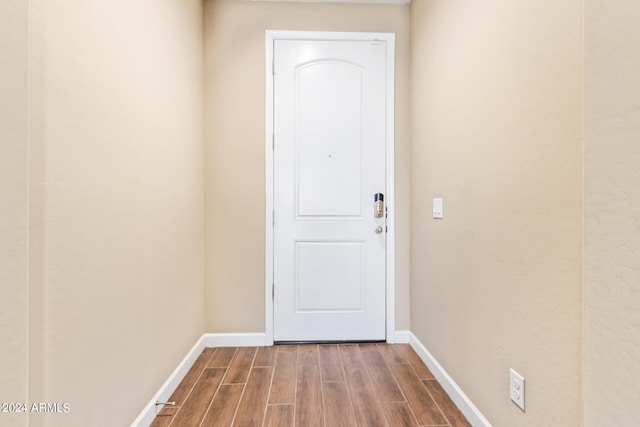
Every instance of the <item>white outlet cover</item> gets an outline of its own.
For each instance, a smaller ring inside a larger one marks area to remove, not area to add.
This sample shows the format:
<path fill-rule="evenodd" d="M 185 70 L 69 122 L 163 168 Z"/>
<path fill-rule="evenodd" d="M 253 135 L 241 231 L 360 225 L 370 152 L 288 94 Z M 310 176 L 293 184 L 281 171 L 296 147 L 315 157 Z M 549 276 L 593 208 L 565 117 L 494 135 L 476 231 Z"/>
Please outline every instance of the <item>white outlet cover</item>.
<path fill-rule="evenodd" d="M 510 369 L 510 383 L 509 387 L 510 391 L 510 397 L 512 401 L 524 411 L 525 409 L 525 380 L 522 376 L 512 369 Z"/>
<path fill-rule="evenodd" d="M 434 198 L 433 201 L 433 218 L 436 219 L 443 219 L 443 199 L 441 198 Z"/>

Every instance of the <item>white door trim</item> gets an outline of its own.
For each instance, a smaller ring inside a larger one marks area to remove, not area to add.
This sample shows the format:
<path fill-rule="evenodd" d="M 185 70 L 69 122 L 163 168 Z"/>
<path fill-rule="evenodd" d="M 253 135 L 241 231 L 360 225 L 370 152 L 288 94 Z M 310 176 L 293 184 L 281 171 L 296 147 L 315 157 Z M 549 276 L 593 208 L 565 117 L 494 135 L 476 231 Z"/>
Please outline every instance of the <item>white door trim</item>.
<path fill-rule="evenodd" d="M 265 96 L 266 100 L 265 133 L 266 182 L 265 219 L 265 336 L 267 345 L 273 345 L 274 329 L 274 304 L 272 295 L 273 289 L 274 232 L 273 223 L 274 195 L 273 181 L 274 177 L 273 162 L 273 121 L 274 115 L 273 92 L 273 48 L 275 40 L 328 40 L 369 41 L 378 40 L 385 41 L 387 46 L 386 65 L 387 69 L 386 144 L 386 179 L 385 198 L 388 211 L 387 223 L 386 258 L 386 342 L 395 342 L 395 209 L 394 176 L 394 140 L 395 34 L 391 33 L 327 32 L 273 31 L 268 29 L 265 33 Z"/>

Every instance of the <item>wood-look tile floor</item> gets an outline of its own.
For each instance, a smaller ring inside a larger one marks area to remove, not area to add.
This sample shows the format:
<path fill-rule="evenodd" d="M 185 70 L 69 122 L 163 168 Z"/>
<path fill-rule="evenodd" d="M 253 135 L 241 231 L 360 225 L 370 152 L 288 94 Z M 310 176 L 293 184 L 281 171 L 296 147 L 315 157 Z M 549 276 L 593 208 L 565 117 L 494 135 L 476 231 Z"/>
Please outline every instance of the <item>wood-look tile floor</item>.
<path fill-rule="evenodd" d="M 341 344 L 337 345 L 291 345 L 267 347 L 206 348 L 173 394 L 170 400 L 176 402 L 176 407 L 164 407 L 151 426 L 327 426 L 471 426 L 467 421 L 410 346 L 401 344 Z"/>

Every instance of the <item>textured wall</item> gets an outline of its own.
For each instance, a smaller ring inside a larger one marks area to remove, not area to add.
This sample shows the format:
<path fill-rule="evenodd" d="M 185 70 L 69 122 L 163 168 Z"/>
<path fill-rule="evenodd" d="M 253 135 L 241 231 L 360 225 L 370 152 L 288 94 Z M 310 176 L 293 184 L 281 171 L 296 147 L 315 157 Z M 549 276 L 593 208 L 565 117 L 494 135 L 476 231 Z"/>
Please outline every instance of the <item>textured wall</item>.
<path fill-rule="evenodd" d="M 28 2 L 1 0 L 0 7 L 0 239 L 0 402 L 28 402 L 28 396 L 28 177 Z M 24 414 L 11 415 L 0 412 L 0 425 L 27 426 L 28 416 Z"/>
<path fill-rule="evenodd" d="M 31 399 L 35 402 L 69 402 L 71 413 L 32 416 L 32 425 L 63 426 L 129 425 L 203 332 L 203 250 L 204 246 L 202 134 L 202 7 L 200 0 L 167 0 L 117 1 L 32 0 L 31 140 L 31 278 L 30 305 Z"/>
<path fill-rule="evenodd" d="M 496 426 L 581 425 L 582 212 L 582 124 L 582 3 L 578 0 L 558 2 L 548 0 L 461 2 L 444 0 L 412 1 L 412 90 L 411 329 L 484 414 Z M 526 413 L 509 401 L 509 367 L 514 368 L 526 378 Z M 444 220 L 431 218 L 432 198 L 444 197 Z"/>
<path fill-rule="evenodd" d="M 586 0 L 585 5 L 585 287 L 584 387 L 584 426 L 628 426 L 640 424 L 640 122 L 640 85 L 638 79 L 640 72 L 640 4 L 635 1 L 609 2 L 602 0 Z"/>
<path fill-rule="evenodd" d="M 211 332 L 261 332 L 265 330 L 264 300 L 265 172 L 264 144 L 265 90 L 264 61 L 265 55 L 264 30 L 314 30 L 396 32 L 396 244 L 397 268 L 396 279 L 396 325 L 399 330 L 409 328 L 409 105 L 409 10 L 408 6 L 255 2 L 232 0 L 205 1 L 206 119 L 206 210 L 207 224 L 206 239 L 207 249 L 206 272 L 206 331 Z"/>

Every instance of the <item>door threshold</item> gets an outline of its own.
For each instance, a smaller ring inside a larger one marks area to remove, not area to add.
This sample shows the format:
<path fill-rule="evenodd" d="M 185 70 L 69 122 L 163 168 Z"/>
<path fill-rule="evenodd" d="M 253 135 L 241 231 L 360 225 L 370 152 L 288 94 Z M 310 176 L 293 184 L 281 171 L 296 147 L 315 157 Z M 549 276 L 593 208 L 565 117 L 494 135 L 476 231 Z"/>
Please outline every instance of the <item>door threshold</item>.
<path fill-rule="evenodd" d="M 312 340 L 308 341 L 274 341 L 274 345 L 299 345 L 322 344 L 369 344 L 386 343 L 386 340 Z"/>

